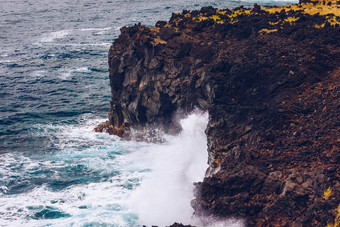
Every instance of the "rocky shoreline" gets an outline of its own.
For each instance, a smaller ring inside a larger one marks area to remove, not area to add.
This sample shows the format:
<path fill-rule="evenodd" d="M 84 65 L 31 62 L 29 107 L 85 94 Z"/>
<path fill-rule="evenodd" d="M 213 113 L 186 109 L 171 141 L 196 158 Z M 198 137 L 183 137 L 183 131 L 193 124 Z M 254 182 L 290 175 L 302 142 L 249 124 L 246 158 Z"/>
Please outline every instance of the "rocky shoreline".
<path fill-rule="evenodd" d="M 198 11 L 184 11 L 179 14 L 173 14 L 169 22 L 159 21 L 153 29 L 140 25 L 122 28 L 120 37 L 112 44 L 109 53 L 109 67 L 112 98 L 108 122 L 99 125 L 95 130 L 128 138 L 133 127 L 149 130 L 154 124 L 163 125 L 167 133 L 175 133 L 180 129 L 172 121 L 174 113 L 178 111 L 186 113 L 198 108 L 209 112 L 209 122 L 206 130 L 210 165 L 204 180 L 196 185 L 195 200 L 191 201 L 196 215 L 214 215 L 220 217 L 236 217 L 245 218 L 250 226 L 337 226 L 340 222 L 340 151 L 339 147 L 340 105 L 339 99 L 340 57 L 340 1 L 304 1 L 294 5 L 264 9 L 256 4 L 252 10 L 241 7 L 231 10 L 206 7 Z"/>

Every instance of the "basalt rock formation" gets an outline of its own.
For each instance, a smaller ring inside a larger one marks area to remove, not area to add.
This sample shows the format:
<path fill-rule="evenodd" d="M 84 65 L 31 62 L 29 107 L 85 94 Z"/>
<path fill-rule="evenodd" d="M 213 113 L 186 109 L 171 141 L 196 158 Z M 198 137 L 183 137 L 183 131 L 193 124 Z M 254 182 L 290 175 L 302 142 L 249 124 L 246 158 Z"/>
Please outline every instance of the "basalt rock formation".
<path fill-rule="evenodd" d="M 318 2 L 304 1 L 299 4 L 266 9 L 262 9 L 256 3 L 253 9 L 240 8 L 220 10 L 207 6 L 198 11 L 184 11 L 180 14 L 173 14 L 169 22 L 159 21 L 153 29 L 140 25 L 122 28 L 120 37 L 115 40 L 109 51 L 109 66 L 112 97 L 109 121 L 97 127 L 96 131 L 104 131 L 124 137 L 129 135 L 130 127 L 149 128 L 152 124 L 165 125 L 165 130 L 170 128 L 172 116 L 176 111 L 189 112 L 196 107 L 209 112 L 209 122 L 206 130 L 210 166 L 204 180 L 196 185 L 196 197 L 192 202 L 196 215 L 213 215 L 221 217 L 236 217 L 245 218 L 250 226 L 337 226 L 340 222 L 340 161 L 339 138 L 340 114 L 339 89 L 340 67 L 340 2 L 332 0 Z"/>

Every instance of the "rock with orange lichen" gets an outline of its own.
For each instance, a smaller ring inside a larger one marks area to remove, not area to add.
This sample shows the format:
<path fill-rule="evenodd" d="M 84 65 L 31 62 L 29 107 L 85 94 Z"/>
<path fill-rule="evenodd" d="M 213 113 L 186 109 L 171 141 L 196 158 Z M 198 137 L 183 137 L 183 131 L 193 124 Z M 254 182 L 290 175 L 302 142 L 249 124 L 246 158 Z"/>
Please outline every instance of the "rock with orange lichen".
<path fill-rule="evenodd" d="M 120 29 L 122 33 L 110 48 L 109 57 L 110 83 L 112 92 L 111 108 L 109 112 L 109 123 L 102 127 L 115 129 L 114 134 L 129 135 L 131 127 L 148 128 L 154 124 L 162 125 L 167 132 L 178 132 L 178 127 L 173 130 L 172 116 L 176 111 L 189 112 L 197 107 L 209 112 L 209 122 L 206 130 L 210 165 L 204 180 L 196 185 L 195 199 L 192 203 L 196 215 L 215 215 L 221 217 L 236 217 L 245 218 L 251 226 L 324 226 L 336 223 L 338 215 L 336 210 L 340 202 L 340 151 L 339 147 L 340 107 L 339 96 L 340 74 L 340 17 L 339 13 L 340 1 L 308 1 L 298 4 L 274 8 L 262 9 L 256 4 L 252 10 L 240 7 L 233 10 L 205 7 L 199 10 L 173 14 L 169 22 L 159 21 L 153 29 L 138 25 Z M 327 193 L 329 187 L 332 193 Z"/>

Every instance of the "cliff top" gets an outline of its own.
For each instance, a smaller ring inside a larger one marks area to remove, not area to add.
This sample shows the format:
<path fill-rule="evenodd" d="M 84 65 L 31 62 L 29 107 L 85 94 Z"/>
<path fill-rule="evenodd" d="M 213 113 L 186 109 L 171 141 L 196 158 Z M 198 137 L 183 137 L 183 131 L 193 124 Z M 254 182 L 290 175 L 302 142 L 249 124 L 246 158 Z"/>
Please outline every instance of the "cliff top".
<path fill-rule="evenodd" d="M 253 9 L 239 7 L 232 10 L 228 9 L 214 9 L 211 7 L 206 7 L 199 11 L 187 11 L 185 10 L 181 13 L 174 13 L 169 22 L 158 22 L 153 30 L 156 35 L 159 31 L 158 27 L 172 28 L 175 32 L 183 31 L 197 27 L 197 24 L 203 24 L 203 26 L 208 26 L 217 27 L 224 24 L 228 24 L 232 25 L 244 20 L 245 17 L 250 17 L 255 18 L 261 15 L 261 24 L 256 25 L 259 33 L 267 33 L 276 32 L 288 25 L 293 25 L 306 20 L 306 15 L 315 16 L 314 20 L 309 20 L 307 24 L 311 27 L 320 28 L 327 26 L 331 26 L 335 27 L 340 25 L 340 1 L 336 0 L 327 0 L 325 1 L 305 1 L 298 4 L 286 5 L 279 7 L 263 8 L 261 11 L 261 7 L 256 4 Z M 153 43 L 156 44 L 161 43 L 161 44 L 166 42 L 158 37 Z M 253 23 L 257 21 L 252 21 Z"/>
<path fill-rule="evenodd" d="M 338 0 L 327 0 L 323 1 L 303 1 L 299 4 L 286 5 L 279 7 L 266 8 L 265 10 L 271 13 L 281 12 L 282 10 L 289 11 L 291 10 L 296 11 L 301 11 L 306 14 L 313 15 L 317 14 L 322 15 L 327 15 L 332 16 L 333 13 L 334 17 L 340 17 L 340 1 Z M 339 20 L 333 22 L 339 24 Z"/>

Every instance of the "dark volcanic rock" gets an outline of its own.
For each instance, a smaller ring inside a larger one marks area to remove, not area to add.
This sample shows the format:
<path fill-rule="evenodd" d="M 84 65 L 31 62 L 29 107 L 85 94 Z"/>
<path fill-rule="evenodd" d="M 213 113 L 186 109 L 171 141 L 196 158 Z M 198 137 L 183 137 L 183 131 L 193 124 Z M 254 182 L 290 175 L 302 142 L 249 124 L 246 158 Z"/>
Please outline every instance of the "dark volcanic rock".
<path fill-rule="evenodd" d="M 169 226 L 170 227 L 193 227 L 195 226 L 188 225 L 184 225 L 180 223 L 175 223 Z"/>
<path fill-rule="evenodd" d="M 246 218 L 251 226 L 325 226 L 339 218 L 340 190 L 339 114 L 340 40 L 339 15 L 321 13 L 312 15 L 304 13 L 303 8 L 311 7 L 308 12 L 312 13 L 315 5 L 320 8 L 331 6 L 339 10 L 339 4 L 331 0 L 330 5 L 316 2 L 304 5 L 289 6 L 284 9 L 263 10 L 257 5 L 252 9 L 218 10 L 208 6 L 198 11 L 185 11 L 181 14 L 173 14 L 169 22 L 159 22 L 154 29 L 138 25 L 121 29 L 121 35 L 111 46 L 109 54 L 109 65 L 112 96 L 109 122 L 98 127 L 96 131 L 104 131 L 121 136 L 129 136 L 130 127 L 150 128 L 152 124 L 165 125 L 165 129 L 171 132 L 171 120 L 175 111 L 189 112 L 196 107 L 209 112 L 209 122 L 206 131 L 208 142 L 210 167 L 204 180 L 196 185 L 196 198 L 192 203 L 197 215 L 215 215 L 221 217 L 232 216 Z"/>
<path fill-rule="evenodd" d="M 171 225 L 167 227 L 195 227 L 190 225 L 185 225 L 181 223 L 175 223 L 177 222 L 174 223 Z M 154 227 L 159 227 L 157 226 L 151 226 Z M 148 227 L 146 226 L 142 225 L 144 226 L 142 227 Z"/>

